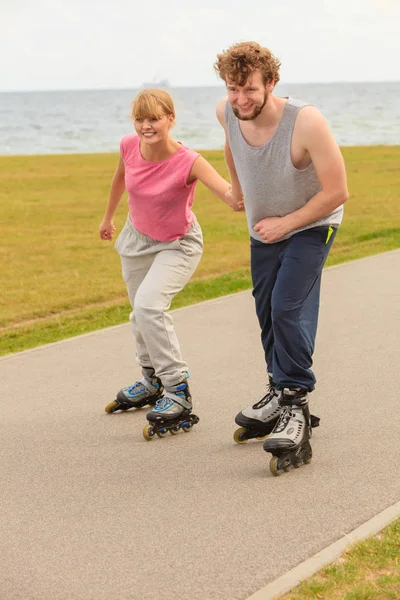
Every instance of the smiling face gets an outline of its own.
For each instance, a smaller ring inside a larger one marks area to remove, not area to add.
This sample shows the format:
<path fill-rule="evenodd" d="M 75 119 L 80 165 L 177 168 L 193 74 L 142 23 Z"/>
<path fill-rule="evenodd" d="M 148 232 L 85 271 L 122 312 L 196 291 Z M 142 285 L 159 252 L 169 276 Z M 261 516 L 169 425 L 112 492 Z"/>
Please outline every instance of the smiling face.
<path fill-rule="evenodd" d="M 144 143 L 152 145 L 167 139 L 169 134 L 170 129 L 173 123 L 173 117 L 165 115 L 160 118 L 156 116 L 143 118 L 134 118 L 134 126 L 137 134 Z"/>
<path fill-rule="evenodd" d="M 168 139 L 169 132 L 174 122 L 175 114 L 173 102 L 171 96 L 163 90 L 145 90 L 138 95 L 134 101 L 132 107 L 132 116 L 136 132 L 140 138 L 141 142 L 152 145 Z"/>
<path fill-rule="evenodd" d="M 254 120 L 261 112 L 264 107 L 273 88 L 273 84 L 269 84 L 265 85 L 260 71 L 254 71 L 243 86 L 239 85 L 234 82 L 227 80 L 228 99 L 237 118 L 241 120 Z"/>

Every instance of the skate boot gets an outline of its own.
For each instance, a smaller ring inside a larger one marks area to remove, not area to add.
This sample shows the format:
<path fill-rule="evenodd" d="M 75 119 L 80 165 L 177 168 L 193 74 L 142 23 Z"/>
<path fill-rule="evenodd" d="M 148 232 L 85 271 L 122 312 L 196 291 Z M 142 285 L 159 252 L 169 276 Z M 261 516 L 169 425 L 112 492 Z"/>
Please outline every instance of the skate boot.
<path fill-rule="evenodd" d="M 240 426 L 234 433 L 234 441 L 240 444 L 244 444 L 250 439 L 264 439 L 273 429 L 279 417 L 281 410 L 279 400 L 281 392 L 277 391 L 274 383 L 271 377 L 269 377 L 269 383 L 267 393 L 262 399 L 255 404 L 246 408 L 235 416 L 235 423 Z"/>
<path fill-rule="evenodd" d="M 158 400 L 153 410 L 147 413 L 146 417 L 149 422 L 145 427 L 143 431 L 144 438 L 149 441 L 156 435 L 159 437 L 164 437 L 169 433 L 173 435 L 177 434 L 181 428 L 184 432 L 188 432 L 194 424 L 198 423 L 199 419 L 196 415 L 192 414 L 192 401 L 188 385 L 186 379 L 174 386 L 168 387 L 165 391 L 163 397 Z"/>
<path fill-rule="evenodd" d="M 164 390 L 160 379 L 156 377 L 153 369 L 149 368 L 143 368 L 143 372 L 144 376 L 142 380 L 137 382 L 131 386 L 124 388 L 118 392 L 116 399 L 105 407 L 105 412 L 110 414 L 120 410 L 125 411 L 131 408 L 141 408 L 147 405 L 154 405 L 162 395 Z"/>
<path fill-rule="evenodd" d="M 269 452 L 273 455 L 270 462 L 270 470 L 273 475 L 278 476 L 284 472 L 289 471 L 291 467 L 298 468 L 303 464 L 307 464 L 311 461 L 312 455 L 312 449 L 309 441 L 312 435 L 311 422 L 311 417 L 309 411 L 307 394 L 307 390 L 292 390 L 288 388 L 284 388 L 280 400 L 280 404 L 282 408 L 281 414 L 272 432 L 265 441 L 263 446 L 265 451 Z"/>

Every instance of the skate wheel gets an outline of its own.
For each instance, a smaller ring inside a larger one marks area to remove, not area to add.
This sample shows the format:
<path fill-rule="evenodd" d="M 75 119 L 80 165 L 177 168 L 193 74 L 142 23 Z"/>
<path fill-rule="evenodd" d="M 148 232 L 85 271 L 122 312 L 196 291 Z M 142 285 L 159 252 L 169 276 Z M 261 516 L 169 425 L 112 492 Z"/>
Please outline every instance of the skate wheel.
<path fill-rule="evenodd" d="M 248 430 L 244 427 L 239 427 L 234 433 L 233 438 L 236 443 L 240 444 L 244 444 L 248 442 L 248 438 L 246 436 Z"/>
<path fill-rule="evenodd" d="M 171 428 L 169 431 L 169 432 L 171 435 L 175 435 L 179 433 L 179 428 L 180 430 L 179 426 L 178 426 Z"/>
<path fill-rule="evenodd" d="M 184 425 L 180 428 L 186 433 L 189 432 L 191 430 L 192 426 L 191 424 L 186 424 L 188 425 Z"/>
<path fill-rule="evenodd" d="M 278 468 L 278 457 L 273 456 L 270 461 L 269 465 L 270 471 L 274 476 L 279 476 L 281 473 L 280 469 L 279 471 Z"/>
<path fill-rule="evenodd" d="M 266 434 L 262 436 L 257 436 L 256 439 L 259 440 L 263 440 L 267 438 L 268 436 L 268 434 Z"/>
<path fill-rule="evenodd" d="M 114 401 L 110 403 L 105 407 L 105 412 L 109 414 L 110 414 L 118 410 L 119 404 L 117 401 Z"/>
<path fill-rule="evenodd" d="M 154 436 L 154 432 L 151 425 L 146 425 L 143 430 L 143 437 L 148 441 L 152 440 Z"/>
<path fill-rule="evenodd" d="M 168 430 L 166 429 L 162 430 L 161 430 L 157 432 L 157 436 L 161 438 L 163 438 L 167 436 L 168 434 Z"/>

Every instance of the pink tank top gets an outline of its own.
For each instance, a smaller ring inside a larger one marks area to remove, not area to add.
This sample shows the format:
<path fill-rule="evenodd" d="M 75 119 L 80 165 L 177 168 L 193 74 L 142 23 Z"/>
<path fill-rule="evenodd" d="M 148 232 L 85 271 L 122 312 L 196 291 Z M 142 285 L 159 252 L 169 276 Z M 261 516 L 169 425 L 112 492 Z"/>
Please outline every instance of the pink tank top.
<path fill-rule="evenodd" d="M 194 220 L 194 215 L 191 209 L 193 203 L 196 180 L 189 184 L 187 182 L 192 166 L 199 154 L 181 144 L 179 149 L 170 158 L 157 162 L 149 162 L 142 158 L 140 151 L 140 140 L 136 134 L 129 134 L 121 140 L 120 149 L 125 168 L 125 184 L 129 196 L 128 200 L 130 217 L 133 225 L 139 232 L 159 241 L 172 241 L 184 236 L 187 232 Z"/>

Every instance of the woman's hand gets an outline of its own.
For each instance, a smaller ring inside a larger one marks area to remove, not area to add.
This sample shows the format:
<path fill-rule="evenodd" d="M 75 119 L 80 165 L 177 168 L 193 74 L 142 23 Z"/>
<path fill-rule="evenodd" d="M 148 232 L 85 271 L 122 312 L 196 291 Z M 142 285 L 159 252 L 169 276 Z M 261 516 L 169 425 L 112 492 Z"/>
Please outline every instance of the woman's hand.
<path fill-rule="evenodd" d="M 99 227 L 99 231 L 100 237 L 102 240 L 106 240 L 111 241 L 112 239 L 113 234 L 116 230 L 115 226 L 114 225 L 113 220 L 107 219 L 103 219 Z"/>
<path fill-rule="evenodd" d="M 242 192 L 236 193 L 232 190 L 232 186 L 231 185 L 227 193 L 226 191 L 225 198 L 226 200 L 229 205 L 235 212 L 244 210 L 244 200 Z"/>
<path fill-rule="evenodd" d="M 188 184 L 197 179 L 200 181 L 213 193 L 231 207 L 235 211 L 243 210 L 244 205 L 240 187 L 234 186 L 232 192 L 232 186 L 223 178 L 219 174 L 203 157 L 198 156 L 194 162 L 188 180 Z"/>

